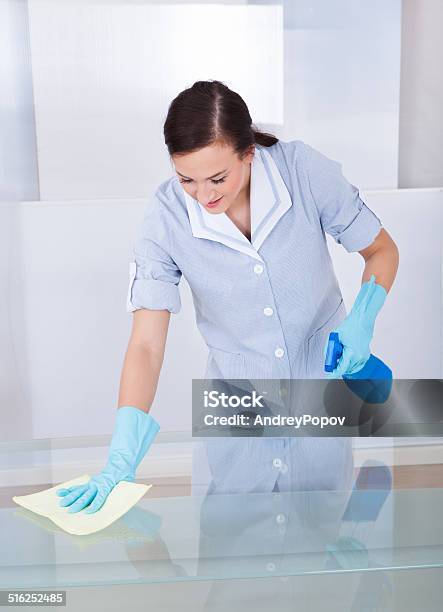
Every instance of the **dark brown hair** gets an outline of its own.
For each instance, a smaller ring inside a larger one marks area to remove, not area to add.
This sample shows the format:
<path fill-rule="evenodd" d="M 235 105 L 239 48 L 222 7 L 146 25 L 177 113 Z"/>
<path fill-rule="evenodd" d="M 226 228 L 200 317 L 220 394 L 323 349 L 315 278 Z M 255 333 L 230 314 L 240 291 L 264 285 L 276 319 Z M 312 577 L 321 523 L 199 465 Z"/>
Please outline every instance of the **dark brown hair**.
<path fill-rule="evenodd" d="M 164 139 L 170 156 L 193 152 L 217 142 L 229 143 L 240 157 L 255 143 L 263 146 L 269 147 L 278 142 L 278 138 L 270 134 L 259 131 L 253 124 L 248 108 L 241 96 L 227 87 L 224 83 L 216 80 L 209 81 L 197 81 L 189 88 L 178 94 L 170 104 L 164 126 Z"/>

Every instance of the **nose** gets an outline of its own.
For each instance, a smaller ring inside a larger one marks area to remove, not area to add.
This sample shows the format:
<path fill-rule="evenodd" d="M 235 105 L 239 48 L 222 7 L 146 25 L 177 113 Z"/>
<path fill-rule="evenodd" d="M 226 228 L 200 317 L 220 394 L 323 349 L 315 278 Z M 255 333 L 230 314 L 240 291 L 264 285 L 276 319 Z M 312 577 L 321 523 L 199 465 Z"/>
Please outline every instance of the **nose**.
<path fill-rule="evenodd" d="M 197 189 L 196 198 L 200 203 L 205 205 L 215 200 L 219 197 L 213 189 L 209 190 L 204 188 L 200 189 Z"/>

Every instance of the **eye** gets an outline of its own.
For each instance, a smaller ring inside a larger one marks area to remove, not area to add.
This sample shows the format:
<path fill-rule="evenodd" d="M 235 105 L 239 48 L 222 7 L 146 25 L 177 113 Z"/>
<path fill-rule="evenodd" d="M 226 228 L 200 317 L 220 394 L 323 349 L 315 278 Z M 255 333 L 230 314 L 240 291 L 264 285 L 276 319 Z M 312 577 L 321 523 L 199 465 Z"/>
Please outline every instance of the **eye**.
<path fill-rule="evenodd" d="M 211 178 L 211 182 L 214 184 L 219 184 L 224 182 L 226 178 L 226 176 L 216 180 L 212 179 Z M 187 184 L 193 181 L 191 180 L 193 179 L 184 179 L 182 178 L 178 181 L 182 184 Z"/>

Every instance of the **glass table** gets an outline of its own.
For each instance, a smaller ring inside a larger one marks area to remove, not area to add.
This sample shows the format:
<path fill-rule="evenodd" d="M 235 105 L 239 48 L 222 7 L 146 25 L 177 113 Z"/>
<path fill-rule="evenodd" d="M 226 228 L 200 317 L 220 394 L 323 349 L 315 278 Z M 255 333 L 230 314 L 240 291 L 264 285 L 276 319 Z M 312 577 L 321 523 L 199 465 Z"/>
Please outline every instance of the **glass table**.
<path fill-rule="evenodd" d="M 309 579 L 311 596 L 322 597 L 316 586 L 327 580 L 329 592 L 337 584 L 343 596 L 343 580 L 347 580 L 346 595 L 349 602 L 336 609 L 347 610 L 388 610 L 395 595 L 396 576 L 401 574 L 409 587 L 416 579 L 423 585 L 423 573 L 428 570 L 432 585 L 422 597 L 436 597 L 434 591 L 440 592 L 442 605 L 443 531 L 442 520 L 443 490 L 438 488 L 393 490 L 388 477 L 379 488 L 365 488 L 361 483 L 350 491 L 327 490 L 174 497 L 153 497 L 150 492 L 124 516 L 104 530 L 87 536 L 72 536 L 59 528 L 51 521 L 12 503 L 0 509 L 0 589 L 58 589 L 162 584 L 169 587 L 178 583 L 202 582 L 211 585 L 203 609 L 210 609 L 211 596 L 218 606 L 249 594 L 256 601 L 265 601 L 271 587 L 274 609 L 279 609 L 278 599 L 294 597 L 294 579 Z M 104 435 L 101 439 L 18 442 L 0 444 L 0 465 L 24 463 L 24 457 L 44 452 L 52 454 L 68 449 L 91 449 L 93 445 L 105 447 L 110 439 Z M 158 436 L 160 443 L 192 443 L 188 434 Z"/>

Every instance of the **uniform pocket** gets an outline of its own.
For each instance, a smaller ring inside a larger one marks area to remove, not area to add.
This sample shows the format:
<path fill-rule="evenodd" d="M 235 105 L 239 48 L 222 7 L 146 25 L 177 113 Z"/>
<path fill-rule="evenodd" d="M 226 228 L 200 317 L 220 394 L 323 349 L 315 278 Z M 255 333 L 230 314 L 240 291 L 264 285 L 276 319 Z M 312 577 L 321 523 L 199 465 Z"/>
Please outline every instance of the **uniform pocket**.
<path fill-rule="evenodd" d="M 218 378 L 237 379 L 245 378 L 245 357 L 240 353 L 231 352 L 208 345 L 209 350 L 209 354 L 205 378 Z"/>
<path fill-rule="evenodd" d="M 329 333 L 333 329 L 342 321 L 346 314 L 342 298 L 337 307 L 327 319 L 307 340 L 306 361 L 306 374 L 307 378 L 325 378 L 324 363 L 324 350 Z"/>

